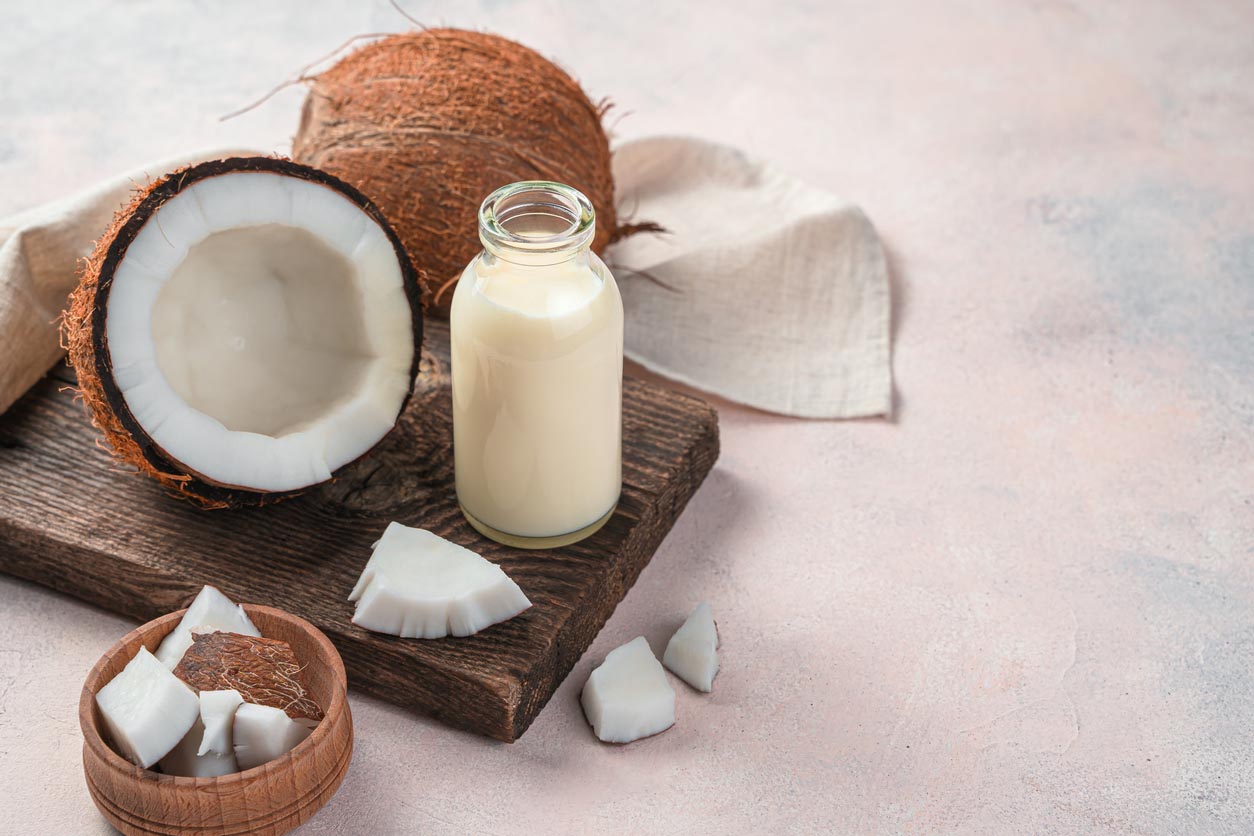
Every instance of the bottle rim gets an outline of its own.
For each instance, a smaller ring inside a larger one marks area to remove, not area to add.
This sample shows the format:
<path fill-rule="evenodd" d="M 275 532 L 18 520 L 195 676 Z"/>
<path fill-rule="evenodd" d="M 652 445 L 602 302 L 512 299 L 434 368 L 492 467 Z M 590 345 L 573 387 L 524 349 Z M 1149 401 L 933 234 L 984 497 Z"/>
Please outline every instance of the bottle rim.
<path fill-rule="evenodd" d="M 571 186 L 553 181 L 532 180 L 512 183 L 495 190 L 481 204 L 478 215 L 479 236 L 486 250 L 506 260 L 512 255 L 525 256 L 532 264 L 548 255 L 559 261 L 589 247 L 595 232 L 595 211 L 589 199 L 580 191 Z"/>

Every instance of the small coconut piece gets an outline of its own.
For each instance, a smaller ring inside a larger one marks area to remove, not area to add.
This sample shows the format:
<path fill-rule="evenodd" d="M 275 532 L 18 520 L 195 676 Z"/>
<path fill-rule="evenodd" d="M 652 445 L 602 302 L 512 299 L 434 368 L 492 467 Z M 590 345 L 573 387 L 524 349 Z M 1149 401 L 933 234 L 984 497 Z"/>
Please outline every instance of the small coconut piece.
<path fill-rule="evenodd" d="M 434 639 L 450 635 L 467 636 L 511 618 L 532 606 L 528 598 L 500 567 L 469 550 L 427 531 L 392 522 L 386 529 L 348 599 L 357 603 L 352 622 L 369 630 L 405 637 Z"/>
<path fill-rule="evenodd" d="M 146 648 L 142 647 L 126 667 L 96 694 L 95 700 L 110 738 L 120 754 L 138 766 L 147 769 L 174 749 L 199 719 L 199 705 L 195 692 L 175 676 Z"/>
<path fill-rule="evenodd" d="M 200 703 L 200 715 L 203 728 L 203 734 L 197 749 L 197 755 L 204 756 L 208 754 L 227 755 L 234 757 L 233 749 L 232 730 L 235 712 L 243 701 L 241 694 L 232 688 L 223 690 L 203 691 L 199 694 Z"/>
<path fill-rule="evenodd" d="M 194 634 L 192 643 L 173 673 L 197 691 L 234 690 L 247 702 L 273 707 L 284 711 L 292 718 L 312 727 L 323 717 L 322 710 L 312 698 L 303 676 L 302 668 L 289 644 L 279 640 L 221 632 Z"/>
<path fill-rule="evenodd" d="M 663 657 L 663 665 L 696 690 L 708 693 L 712 690 L 712 682 L 718 670 L 718 659 L 717 655 L 718 639 L 717 629 L 708 602 L 702 602 L 670 639 Z"/>
<path fill-rule="evenodd" d="M 244 770 L 266 763 L 289 751 L 310 735 L 312 729 L 307 725 L 294 721 L 283 711 L 277 708 L 244 702 L 236 709 L 233 727 L 234 750 L 239 769 Z"/>
<path fill-rule="evenodd" d="M 158 764 L 162 772 L 169 775 L 189 777 L 215 777 L 229 774 L 239 771 L 234 753 L 220 754 L 212 752 L 202 753 L 198 751 L 205 734 L 205 727 L 199 716 L 193 726 L 174 749 L 161 759 Z"/>
<path fill-rule="evenodd" d="M 603 663 L 591 673 L 581 695 L 583 709 L 598 738 L 605 742 L 626 743 L 667 730 L 675 723 L 675 693 L 668 683 L 664 671 L 644 637 L 638 637 L 609 653 Z"/>
<path fill-rule="evenodd" d="M 251 621 L 243 609 L 214 587 L 206 584 L 197 596 L 175 629 L 163 640 L 156 653 L 157 658 L 168 668 L 172 670 L 177 666 L 184 653 L 191 646 L 193 630 L 204 632 L 217 630 L 252 636 L 261 636 L 260 632 Z"/>

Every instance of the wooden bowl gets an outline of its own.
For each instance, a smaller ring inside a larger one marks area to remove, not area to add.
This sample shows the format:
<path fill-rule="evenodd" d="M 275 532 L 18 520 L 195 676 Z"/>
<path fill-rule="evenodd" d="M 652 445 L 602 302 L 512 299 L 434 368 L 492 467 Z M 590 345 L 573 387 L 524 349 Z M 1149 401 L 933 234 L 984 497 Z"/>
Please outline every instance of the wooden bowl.
<path fill-rule="evenodd" d="M 338 789 L 350 764 L 353 745 L 352 719 L 346 695 L 347 679 L 341 658 L 327 637 L 307 621 L 274 608 L 244 604 L 245 611 L 265 637 L 287 641 L 303 665 L 307 684 L 325 716 L 310 736 L 288 753 L 270 762 L 239 773 L 215 778 L 176 777 L 141 769 L 117 754 L 102 736 L 103 725 L 94 695 L 131 660 L 142 644 L 154 652 L 162 639 L 177 625 L 185 609 L 144 624 L 121 639 L 92 668 L 82 690 L 78 715 L 84 739 L 83 757 L 86 782 L 93 801 L 110 824 L 128 836 L 174 835 L 221 836 L 244 834 L 275 836 L 287 833 L 313 816 Z"/>

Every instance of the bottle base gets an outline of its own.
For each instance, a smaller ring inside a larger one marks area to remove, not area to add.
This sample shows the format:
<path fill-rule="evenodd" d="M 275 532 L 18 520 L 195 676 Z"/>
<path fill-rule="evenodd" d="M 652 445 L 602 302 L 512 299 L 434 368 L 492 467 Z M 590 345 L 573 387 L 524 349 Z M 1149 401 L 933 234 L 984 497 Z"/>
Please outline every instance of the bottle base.
<path fill-rule="evenodd" d="M 512 534 L 493 528 L 475 517 L 459 501 L 459 507 L 467 521 L 480 533 L 490 539 L 508 546 L 526 549 L 551 549 L 576 543 L 596 533 L 613 516 L 618 504 L 617 500 L 605 514 L 591 524 L 567 533 L 544 537 L 531 537 Z"/>

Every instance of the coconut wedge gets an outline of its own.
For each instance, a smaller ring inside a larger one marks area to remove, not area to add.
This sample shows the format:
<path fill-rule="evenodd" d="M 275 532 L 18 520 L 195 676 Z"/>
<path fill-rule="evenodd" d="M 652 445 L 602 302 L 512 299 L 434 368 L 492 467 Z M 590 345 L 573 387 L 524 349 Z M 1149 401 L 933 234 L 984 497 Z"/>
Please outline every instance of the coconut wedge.
<path fill-rule="evenodd" d="M 718 670 L 718 658 L 717 654 L 718 640 L 717 628 L 708 603 L 702 602 L 669 640 L 662 660 L 664 666 L 696 690 L 707 693 L 712 690 L 712 682 Z"/>
<path fill-rule="evenodd" d="M 212 161 L 178 171 L 152 184 L 119 214 L 99 241 L 64 319 L 64 335 L 86 404 L 118 457 L 158 480 L 173 493 L 209 508 L 264 504 L 298 494 L 322 482 L 375 446 L 393 427 L 408 398 L 419 363 L 421 308 L 416 273 L 398 238 L 375 206 L 354 188 L 325 173 L 281 159 L 254 157 Z"/>
<path fill-rule="evenodd" d="M 166 667 L 172 670 L 177 666 L 188 648 L 193 644 L 193 632 L 206 632 L 219 631 L 257 637 L 261 635 L 242 608 L 233 602 L 213 586 L 206 585 L 196 597 L 175 629 L 164 639 L 157 649 L 156 656 Z"/>
<path fill-rule="evenodd" d="M 581 702 L 587 718 L 598 738 L 603 742 L 626 743 L 670 729 L 675 721 L 675 693 L 667 681 L 665 673 L 644 637 L 637 638 L 609 653 L 602 664 L 592 672 L 581 694 Z"/>
<path fill-rule="evenodd" d="M 514 617 L 532 605 L 524 593 L 501 568 L 473 552 L 427 531 L 392 522 L 384 531 L 348 600 L 357 602 L 352 622 L 369 630 L 410 638 L 434 639 L 449 636 L 469 636 L 489 626 Z"/>

